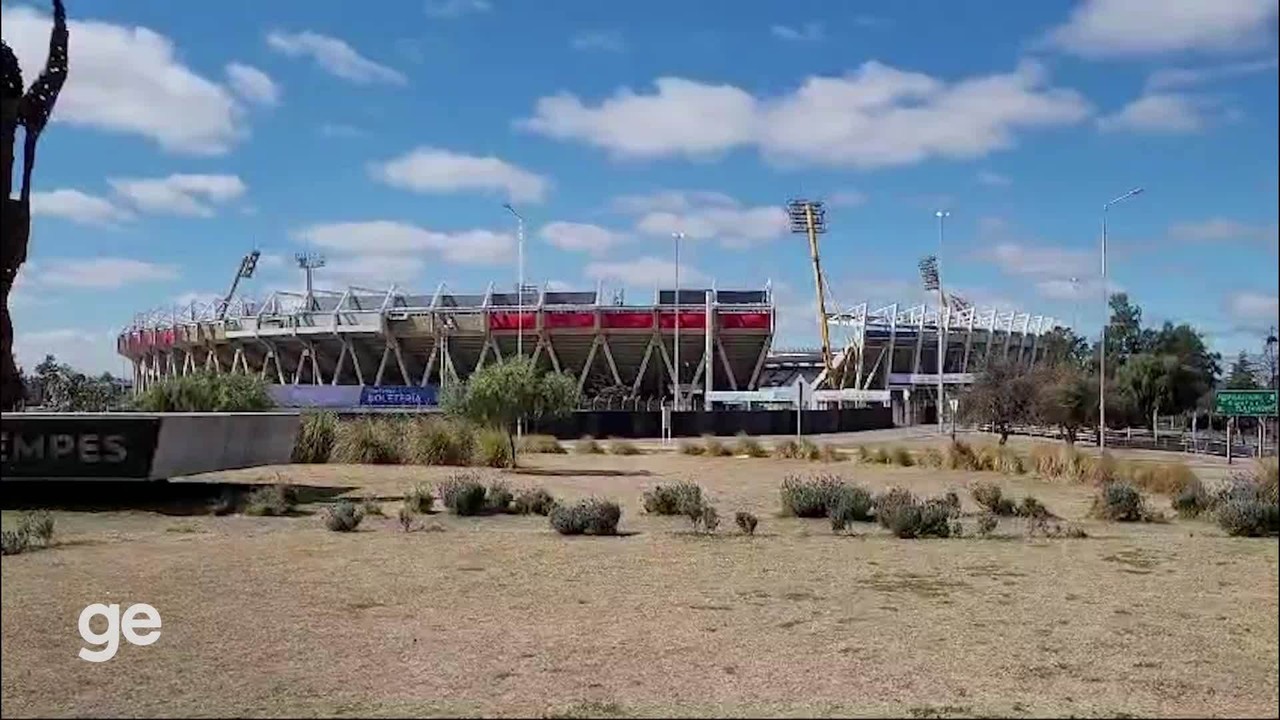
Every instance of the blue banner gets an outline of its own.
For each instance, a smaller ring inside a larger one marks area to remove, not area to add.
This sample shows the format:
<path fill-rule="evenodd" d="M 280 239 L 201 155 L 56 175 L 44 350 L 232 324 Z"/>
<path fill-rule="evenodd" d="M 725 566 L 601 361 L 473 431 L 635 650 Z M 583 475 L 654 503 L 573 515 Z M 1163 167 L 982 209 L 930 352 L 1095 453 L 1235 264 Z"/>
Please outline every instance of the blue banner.
<path fill-rule="evenodd" d="M 284 408 L 308 408 L 349 409 L 359 406 L 361 395 L 360 388 L 356 386 L 298 385 L 268 385 L 267 390 L 277 406 Z"/>
<path fill-rule="evenodd" d="M 437 402 L 437 386 L 370 386 L 361 388 L 359 402 L 361 406 L 372 407 L 408 407 L 435 406 Z"/>

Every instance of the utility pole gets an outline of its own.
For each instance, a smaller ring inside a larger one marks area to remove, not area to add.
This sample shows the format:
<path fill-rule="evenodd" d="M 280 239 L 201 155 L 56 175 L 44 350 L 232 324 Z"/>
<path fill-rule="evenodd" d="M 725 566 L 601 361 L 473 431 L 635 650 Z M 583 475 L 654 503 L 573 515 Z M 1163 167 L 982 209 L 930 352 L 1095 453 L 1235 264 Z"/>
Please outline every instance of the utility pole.
<path fill-rule="evenodd" d="M 1113 205 L 1135 196 L 1143 192 L 1143 188 L 1138 187 L 1104 204 L 1102 214 L 1101 263 L 1101 287 L 1103 306 L 1103 319 L 1100 354 L 1099 393 L 1099 447 L 1105 450 L 1105 433 L 1106 429 L 1105 414 L 1106 363 L 1107 343 L 1107 329 L 1110 321 L 1109 308 L 1109 297 L 1107 279 L 1107 221 L 1109 208 Z"/>
<path fill-rule="evenodd" d="M 945 337 L 947 325 L 947 305 L 940 279 L 940 265 L 944 234 L 944 225 L 945 219 L 950 213 L 945 210 L 938 210 L 935 214 L 938 220 L 938 273 L 939 277 L 937 290 L 939 304 L 937 333 L 938 337 L 937 382 L 937 423 L 939 435 L 944 431 L 943 420 L 944 388 L 943 382 L 945 353 Z"/>
<path fill-rule="evenodd" d="M 674 314 L 674 338 L 673 342 L 675 374 L 674 379 L 675 411 L 682 410 L 682 395 L 680 387 L 681 374 L 680 357 L 680 299 L 681 294 L 680 281 L 680 245 L 685 236 L 684 232 L 673 232 L 672 236 L 674 241 L 675 259 L 675 287 L 673 300 Z"/>

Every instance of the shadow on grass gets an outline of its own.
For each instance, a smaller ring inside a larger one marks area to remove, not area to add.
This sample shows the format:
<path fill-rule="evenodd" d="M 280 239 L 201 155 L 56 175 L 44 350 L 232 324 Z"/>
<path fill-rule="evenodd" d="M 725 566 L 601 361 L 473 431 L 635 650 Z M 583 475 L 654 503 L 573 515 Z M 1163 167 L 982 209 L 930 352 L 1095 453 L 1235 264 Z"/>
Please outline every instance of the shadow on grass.
<path fill-rule="evenodd" d="M 7 510 L 42 509 L 81 512 L 143 511 L 175 516 L 210 515 L 217 505 L 230 503 L 237 508 L 242 507 L 248 494 L 263 485 L 219 482 L 113 481 L 4 481 L 0 507 Z M 289 485 L 298 504 L 325 502 L 356 488 L 349 487 Z M 305 515 L 309 513 L 296 512 L 291 514 Z"/>

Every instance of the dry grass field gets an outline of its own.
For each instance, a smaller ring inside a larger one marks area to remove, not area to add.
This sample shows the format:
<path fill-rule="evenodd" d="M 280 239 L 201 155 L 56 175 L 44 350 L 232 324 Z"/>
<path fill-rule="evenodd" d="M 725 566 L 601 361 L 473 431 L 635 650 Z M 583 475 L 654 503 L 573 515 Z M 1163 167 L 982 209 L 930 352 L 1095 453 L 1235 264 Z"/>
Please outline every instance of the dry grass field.
<path fill-rule="evenodd" d="M 1092 492 L 1084 486 L 984 473 L 776 460 L 645 455 L 633 456 L 524 455 L 521 471 L 480 471 L 516 486 L 542 485 L 561 498 L 607 496 L 624 506 L 620 537 L 560 537 L 538 516 L 429 517 L 430 530 L 404 533 L 394 519 L 401 495 L 415 483 L 443 479 L 450 469 L 398 466 L 299 465 L 223 474 L 220 480 L 320 486 L 384 502 L 388 517 L 369 516 L 355 533 L 328 533 L 308 503 L 299 516 L 282 518 L 113 510 L 58 513 L 54 547 L 3 559 L 2 567 L 3 713 L 6 717 L 66 715 L 429 716 L 1056 716 L 1278 716 L 1277 541 L 1228 537 L 1212 523 L 1110 524 L 1085 519 Z M 833 536 L 826 521 L 779 518 L 778 485 L 787 473 L 835 472 L 875 489 L 897 485 L 928 495 L 959 488 L 967 512 L 977 510 L 964 488 L 977 479 L 995 481 L 1018 498 L 1030 493 L 1089 533 L 1086 539 L 1027 539 L 1020 519 L 1004 519 L 992 539 L 898 540 L 873 524 L 860 524 L 852 536 Z M 148 648 L 122 644 L 115 659 L 97 665 L 78 660 L 77 615 L 92 602 L 150 603 L 163 615 L 162 638 Z M 643 515 L 642 491 L 675 478 L 699 482 L 725 519 L 715 536 L 694 535 L 686 519 Z M 761 517 L 755 537 L 739 536 L 731 518 L 740 509 Z"/>

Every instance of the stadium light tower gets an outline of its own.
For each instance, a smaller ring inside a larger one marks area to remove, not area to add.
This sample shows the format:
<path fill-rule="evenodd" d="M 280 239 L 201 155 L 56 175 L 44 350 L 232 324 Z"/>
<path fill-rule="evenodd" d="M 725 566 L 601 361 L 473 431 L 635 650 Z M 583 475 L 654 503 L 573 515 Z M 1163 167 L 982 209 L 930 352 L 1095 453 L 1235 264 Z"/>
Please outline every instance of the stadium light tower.
<path fill-rule="evenodd" d="M 1103 318 L 1100 353 L 1099 398 L 1099 447 L 1105 449 L 1105 394 L 1106 372 L 1107 330 L 1109 323 L 1109 297 L 1107 281 L 1107 224 L 1108 212 L 1111 206 L 1140 194 L 1145 190 L 1138 186 L 1104 204 L 1102 211 L 1101 264 L 1101 278 L 1103 309 Z"/>
<path fill-rule="evenodd" d="M 675 374 L 674 378 L 675 410 L 681 410 L 682 396 L 680 389 L 681 374 L 680 369 L 680 254 L 680 245 L 685 236 L 684 232 L 673 232 L 672 237 L 674 242 L 675 260 L 675 288 L 673 301 L 674 309 L 674 356 Z"/>
<path fill-rule="evenodd" d="M 808 235 L 817 293 L 818 317 L 822 348 L 822 357 L 826 376 L 829 380 L 833 379 L 834 372 L 833 361 L 825 303 L 826 289 L 820 262 L 818 235 L 826 233 L 825 208 L 823 202 L 801 199 L 788 201 L 787 208 L 791 233 Z"/>
<path fill-rule="evenodd" d="M 313 270 L 326 266 L 326 261 L 323 255 L 307 252 L 301 252 L 294 255 L 298 265 L 305 273 L 307 311 L 311 311 L 315 309 L 313 289 Z"/>
<path fill-rule="evenodd" d="M 938 320 L 937 328 L 938 340 L 938 347 L 937 414 L 937 421 L 939 428 L 939 432 L 942 432 L 942 405 L 943 401 L 942 362 L 943 342 L 942 338 L 943 296 L 937 256 L 929 254 L 918 263 L 924 289 L 930 292 L 937 292 L 939 297 Z"/>
<path fill-rule="evenodd" d="M 218 312 L 218 320 L 224 319 L 228 308 L 241 279 L 251 279 L 254 273 L 260 256 L 260 251 L 255 249 L 250 253 L 242 258 L 236 275 L 234 278 Z"/>
<path fill-rule="evenodd" d="M 937 396 L 937 421 L 939 434 L 943 433 L 943 417 L 944 387 L 943 380 L 945 351 L 944 328 L 944 313 L 947 309 L 947 305 L 940 281 L 940 271 L 939 270 L 938 289 L 939 304 L 938 317 L 938 356 L 937 365 L 938 369 Z M 945 219 L 951 215 L 949 211 L 940 209 L 935 212 L 938 222 L 938 264 L 939 266 L 944 242 L 944 233 Z"/>
<path fill-rule="evenodd" d="M 523 320 L 524 316 L 523 307 L 523 300 L 525 288 L 524 265 L 524 217 L 516 211 L 509 202 L 502 206 L 511 213 L 517 220 L 518 269 L 517 298 L 518 317 L 517 352 L 518 357 L 523 358 Z"/>

